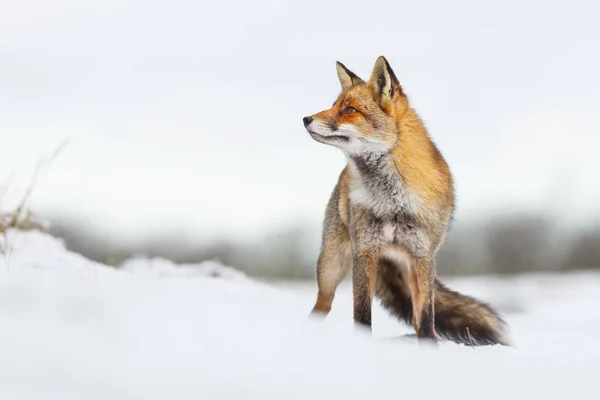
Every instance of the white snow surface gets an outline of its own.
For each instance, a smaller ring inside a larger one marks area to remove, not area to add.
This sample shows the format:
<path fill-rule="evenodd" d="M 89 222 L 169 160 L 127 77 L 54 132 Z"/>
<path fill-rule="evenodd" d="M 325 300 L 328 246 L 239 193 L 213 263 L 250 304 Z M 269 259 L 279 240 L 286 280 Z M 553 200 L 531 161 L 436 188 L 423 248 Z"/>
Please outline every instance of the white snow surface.
<path fill-rule="evenodd" d="M 117 270 L 67 251 L 59 240 L 36 231 L 24 232 L 10 231 L 0 261 L 0 399 L 386 399 L 390 398 L 503 399 L 598 399 L 599 393 L 595 380 L 600 370 L 600 312 L 600 274 L 594 273 L 519 276 L 514 278 L 482 277 L 443 280 L 453 288 L 487 301 L 500 309 L 510 326 L 515 347 L 470 347 L 442 341 L 438 349 L 421 346 L 413 339 L 402 336 L 412 330 L 392 318 L 377 303 L 374 308 L 372 336 L 353 328 L 350 284 L 344 283 L 337 293 L 332 313 L 322 322 L 307 317 L 316 295 L 316 284 L 271 284 L 250 279 L 240 272 L 213 262 L 178 267 L 165 260 L 133 259 Z"/>

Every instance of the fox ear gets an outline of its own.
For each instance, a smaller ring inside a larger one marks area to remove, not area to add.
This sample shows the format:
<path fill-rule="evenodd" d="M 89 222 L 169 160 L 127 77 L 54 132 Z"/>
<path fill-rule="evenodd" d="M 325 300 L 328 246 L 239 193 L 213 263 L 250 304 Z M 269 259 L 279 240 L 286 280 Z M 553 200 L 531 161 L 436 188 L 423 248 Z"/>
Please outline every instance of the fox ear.
<path fill-rule="evenodd" d="M 343 90 L 346 90 L 358 84 L 364 83 L 364 81 L 351 71 L 345 67 L 345 65 L 338 61 L 336 61 L 336 67 L 339 80 Z"/>
<path fill-rule="evenodd" d="M 394 99 L 402 93 L 402 89 L 394 73 L 384 56 L 380 56 L 376 62 L 368 85 L 378 97 L 380 104 Z"/>

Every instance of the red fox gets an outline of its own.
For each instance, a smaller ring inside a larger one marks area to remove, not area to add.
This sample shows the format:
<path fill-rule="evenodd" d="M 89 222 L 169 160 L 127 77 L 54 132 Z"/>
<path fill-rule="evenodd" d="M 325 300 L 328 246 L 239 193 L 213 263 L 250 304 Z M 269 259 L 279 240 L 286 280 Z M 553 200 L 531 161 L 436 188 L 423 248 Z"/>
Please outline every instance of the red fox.
<path fill-rule="evenodd" d="M 460 343 L 475 345 L 493 344 L 510 345 L 505 323 L 498 313 L 485 303 L 448 289 L 436 277 L 435 257 L 445 238 L 454 213 L 455 203 L 453 177 L 444 158 L 429 136 L 424 124 L 411 105 L 387 60 L 382 56 L 376 60 L 369 82 L 365 82 L 339 62 L 335 64 L 342 91 L 331 108 L 303 118 L 304 126 L 315 141 L 340 148 L 347 158 L 347 164 L 341 173 L 328 203 L 323 224 L 322 244 L 317 264 L 318 297 L 311 313 L 324 316 L 329 313 L 337 287 L 352 269 L 354 322 L 371 329 L 371 302 L 376 295 L 390 312 L 414 327 L 420 342 L 424 339 L 437 343 L 438 336 Z"/>

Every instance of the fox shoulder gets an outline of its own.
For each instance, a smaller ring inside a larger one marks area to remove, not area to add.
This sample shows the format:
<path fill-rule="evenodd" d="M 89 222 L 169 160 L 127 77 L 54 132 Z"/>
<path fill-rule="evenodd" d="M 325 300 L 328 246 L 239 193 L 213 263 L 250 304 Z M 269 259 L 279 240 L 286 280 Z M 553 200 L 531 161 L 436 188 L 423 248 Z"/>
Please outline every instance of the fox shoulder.
<path fill-rule="evenodd" d="M 447 162 L 438 148 L 430 138 L 424 124 L 414 111 L 410 110 L 399 122 L 400 129 L 398 143 L 392 151 L 394 163 L 409 190 L 418 194 L 429 202 L 437 204 L 446 204 L 452 207 L 454 203 L 454 191 L 453 178 Z"/>
<path fill-rule="evenodd" d="M 340 218 L 344 224 L 344 225 L 348 226 L 349 222 L 349 216 L 350 210 L 349 203 L 349 199 L 350 181 L 352 178 L 347 166 L 346 166 L 340 174 L 338 181 L 339 188 L 338 211 Z"/>

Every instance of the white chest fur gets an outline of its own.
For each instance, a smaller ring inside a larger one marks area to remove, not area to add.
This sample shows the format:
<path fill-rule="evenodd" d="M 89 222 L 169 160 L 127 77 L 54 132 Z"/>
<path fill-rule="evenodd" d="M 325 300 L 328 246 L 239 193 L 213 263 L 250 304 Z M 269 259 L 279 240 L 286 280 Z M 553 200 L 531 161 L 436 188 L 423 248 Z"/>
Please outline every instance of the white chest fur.
<path fill-rule="evenodd" d="M 396 229 L 396 225 L 392 223 L 389 222 L 384 224 L 383 229 L 383 239 L 388 243 L 392 243 L 394 240 Z"/>
<path fill-rule="evenodd" d="M 349 188 L 350 203 L 368 208 L 376 215 L 380 217 L 390 217 L 399 213 L 415 214 L 418 210 L 420 201 L 419 196 L 412 194 L 404 185 L 399 175 L 393 170 L 384 169 L 373 174 L 365 174 L 360 172 L 357 167 L 350 163 L 352 179 Z"/>

